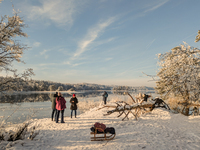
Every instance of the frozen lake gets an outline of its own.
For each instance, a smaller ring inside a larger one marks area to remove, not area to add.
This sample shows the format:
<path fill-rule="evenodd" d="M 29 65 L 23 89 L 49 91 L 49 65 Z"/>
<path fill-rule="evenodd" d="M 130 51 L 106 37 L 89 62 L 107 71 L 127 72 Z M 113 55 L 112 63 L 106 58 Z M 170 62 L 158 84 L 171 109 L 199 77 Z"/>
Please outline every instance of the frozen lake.
<path fill-rule="evenodd" d="M 35 119 L 47 118 L 51 119 L 51 114 L 52 110 L 51 105 L 51 96 L 55 93 L 47 92 L 48 93 L 43 92 L 31 93 L 27 92 L 27 93 L 11 95 L 10 97 L 4 98 L 1 97 L 0 110 L 0 122 L 1 122 L 5 121 L 8 125 L 11 124 L 21 123 L 27 120 L 31 119 Z M 86 104 L 83 103 L 89 101 L 94 102 L 99 105 L 102 101 L 102 97 L 103 91 L 89 91 L 85 92 L 75 92 L 79 102 L 79 107 L 77 111 L 78 115 L 84 112 L 87 107 L 87 102 L 85 107 L 81 107 L 80 105 Z M 107 91 L 109 95 L 108 98 L 108 102 L 114 99 L 121 101 L 128 100 L 126 99 L 131 98 L 127 95 L 123 95 L 123 92 L 117 92 Z M 70 117 L 70 103 L 69 103 L 71 96 L 74 93 L 61 92 L 63 95 L 67 103 L 66 104 L 67 108 L 65 109 L 64 116 L 66 117 Z M 141 93 L 151 94 L 154 98 L 157 96 L 153 91 L 149 92 L 141 91 L 140 92 Z M 132 91 L 131 95 L 133 96 L 139 93 L 139 92 L 133 93 Z"/>

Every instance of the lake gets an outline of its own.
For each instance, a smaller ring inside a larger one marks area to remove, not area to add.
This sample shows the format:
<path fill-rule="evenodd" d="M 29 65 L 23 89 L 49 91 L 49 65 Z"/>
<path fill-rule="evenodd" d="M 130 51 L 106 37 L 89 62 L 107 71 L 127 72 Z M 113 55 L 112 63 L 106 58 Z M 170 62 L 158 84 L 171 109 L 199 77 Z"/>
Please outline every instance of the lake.
<path fill-rule="evenodd" d="M 36 119 L 47 118 L 51 119 L 51 114 L 52 110 L 51 105 L 51 98 L 55 92 L 22 92 L 24 93 L 17 94 L 13 94 L 9 96 L 0 98 L 0 122 L 1 124 L 4 120 L 7 125 L 8 125 L 20 123 L 30 119 Z M 101 103 L 102 103 L 102 95 L 104 91 L 82 91 L 78 92 L 75 92 L 79 102 L 77 113 L 78 115 L 88 110 L 92 107 L 97 106 Z M 116 100 L 119 101 L 125 101 L 131 98 L 127 95 L 123 95 L 124 92 L 119 92 L 107 91 L 109 95 L 107 100 L 110 101 Z M 70 117 L 70 102 L 69 104 L 70 98 L 71 98 L 73 93 L 65 92 L 61 92 L 63 96 L 67 102 L 66 104 L 67 108 L 65 109 L 64 116 L 66 117 Z M 158 96 L 154 91 L 141 91 L 137 92 L 130 92 L 130 93 L 133 97 L 140 92 L 141 93 L 151 94 L 154 98 Z"/>

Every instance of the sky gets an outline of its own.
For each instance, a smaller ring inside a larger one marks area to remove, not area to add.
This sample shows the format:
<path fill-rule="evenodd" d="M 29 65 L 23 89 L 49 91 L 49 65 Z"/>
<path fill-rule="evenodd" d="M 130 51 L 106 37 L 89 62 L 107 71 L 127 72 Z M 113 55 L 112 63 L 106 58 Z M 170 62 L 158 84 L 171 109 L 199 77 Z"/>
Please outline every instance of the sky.
<path fill-rule="evenodd" d="M 0 4 L 0 15 L 12 15 L 13 11 L 12 4 L 14 9 L 20 11 L 19 16 L 23 17 L 25 23 L 29 26 L 22 31 L 28 33 L 28 38 L 20 38 L 21 43 L 27 44 L 28 48 L 21 59 L 27 63 L 25 64 L 15 62 L 13 65 L 20 73 L 27 68 L 33 68 L 35 75 L 32 79 L 50 81 L 65 83 L 92 83 L 108 85 L 146 86 L 156 86 L 155 81 L 151 81 L 152 79 L 141 72 L 143 72 L 149 75 L 155 75 L 159 70 L 157 54 L 168 52 L 173 48 L 180 45 L 184 41 L 190 45 L 199 48 L 200 43 L 195 43 L 195 38 L 200 27 L 200 18 L 197 13 L 200 5 L 200 0 L 11 0 L 3 0 Z M 0 74 L 4 76 L 6 74 L 2 72 Z"/>

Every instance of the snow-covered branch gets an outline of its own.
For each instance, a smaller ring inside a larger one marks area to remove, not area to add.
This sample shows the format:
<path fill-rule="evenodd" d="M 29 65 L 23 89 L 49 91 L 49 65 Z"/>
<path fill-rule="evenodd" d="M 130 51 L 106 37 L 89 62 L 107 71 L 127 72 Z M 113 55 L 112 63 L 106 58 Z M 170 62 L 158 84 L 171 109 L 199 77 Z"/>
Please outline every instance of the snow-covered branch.
<path fill-rule="evenodd" d="M 200 31 L 199 29 L 197 33 L 199 34 L 196 36 L 195 42 L 198 42 L 200 39 Z"/>

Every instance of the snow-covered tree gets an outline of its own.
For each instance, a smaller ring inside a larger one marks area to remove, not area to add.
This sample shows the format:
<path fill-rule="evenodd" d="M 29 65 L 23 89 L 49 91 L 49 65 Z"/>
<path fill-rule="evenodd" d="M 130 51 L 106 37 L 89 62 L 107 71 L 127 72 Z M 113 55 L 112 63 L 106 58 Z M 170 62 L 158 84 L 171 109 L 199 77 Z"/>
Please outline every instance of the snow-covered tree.
<path fill-rule="evenodd" d="M 56 89 L 55 85 L 50 85 L 49 88 L 50 91 L 55 91 Z"/>
<path fill-rule="evenodd" d="M 8 77 L 4 78 L 0 81 L 1 92 L 15 88 L 18 84 L 19 82 L 28 80 L 30 76 L 34 74 L 32 70 L 30 68 L 24 71 L 24 73 L 19 74 L 17 73 L 17 69 L 12 66 L 14 61 L 15 62 L 24 63 L 21 59 L 22 56 L 25 49 L 26 51 L 27 47 L 27 46 L 22 44 L 19 40 L 16 40 L 16 37 L 27 37 L 26 33 L 21 30 L 26 27 L 26 25 L 20 16 L 18 16 L 18 12 L 17 12 L 13 10 L 13 16 L 9 17 L 11 16 L 5 15 L 6 16 L 1 16 L 0 25 L 0 72 L 5 71 L 8 75 L 12 75 L 12 77 Z"/>
<path fill-rule="evenodd" d="M 198 42 L 200 39 L 200 31 L 199 29 L 197 33 L 199 34 L 196 36 L 195 42 Z"/>
<path fill-rule="evenodd" d="M 174 48 L 169 52 L 167 52 L 163 54 L 159 54 L 158 57 L 159 61 L 158 63 L 160 67 L 159 71 L 156 75 L 160 78 L 159 79 L 156 83 L 157 85 L 156 89 L 159 94 L 163 94 L 167 99 L 172 93 L 175 96 L 181 96 L 185 101 L 189 102 L 190 101 L 194 101 L 192 102 L 199 100 L 200 94 L 200 49 L 189 46 L 187 43 L 185 43 L 181 45 Z"/>
<path fill-rule="evenodd" d="M 58 91 L 63 91 L 64 90 L 63 86 L 59 86 L 57 90 Z"/>

